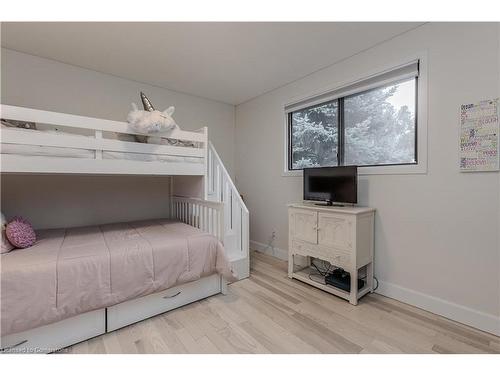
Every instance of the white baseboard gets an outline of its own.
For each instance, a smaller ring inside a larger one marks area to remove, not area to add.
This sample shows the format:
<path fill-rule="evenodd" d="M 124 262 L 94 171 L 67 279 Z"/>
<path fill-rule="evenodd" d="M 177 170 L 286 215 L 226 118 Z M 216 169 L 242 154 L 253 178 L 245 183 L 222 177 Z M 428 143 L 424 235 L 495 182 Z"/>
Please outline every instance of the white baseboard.
<path fill-rule="evenodd" d="M 250 240 L 250 248 L 259 252 L 261 252 L 275 257 L 284 260 L 288 260 L 288 251 L 286 250 L 275 247 L 270 247 L 267 245 L 256 241 Z"/>
<path fill-rule="evenodd" d="M 411 305 L 421 308 L 425 310 L 450 319 L 460 323 L 500 336 L 500 316 L 496 316 L 478 311 L 462 305 L 457 304 L 410 289 L 405 288 L 385 281 L 379 281 L 379 287 L 376 293 L 386 296 Z"/>

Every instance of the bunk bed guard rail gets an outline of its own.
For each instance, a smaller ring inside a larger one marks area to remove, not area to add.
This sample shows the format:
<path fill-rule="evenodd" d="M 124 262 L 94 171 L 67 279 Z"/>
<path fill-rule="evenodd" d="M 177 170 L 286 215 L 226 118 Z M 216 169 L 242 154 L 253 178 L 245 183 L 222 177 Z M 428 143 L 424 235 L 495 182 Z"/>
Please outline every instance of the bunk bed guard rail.
<path fill-rule="evenodd" d="M 198 199 L 173 196 L 172 199 L 171 211 L 172 209 L 171 217 L 187 224 L 195 227 L 216 237 L 222 242 L 224 242 L 224 205 L 219 202 L 209 201 Z"/>
<path fill-rule="evenodd" d="M 95 152 L 93 158 L 80 160 L 66 157 L 41 158 L 37 156 L 30 156 L 2 153 L 2 172 L 9 172 L 76 173 L 81 172 L 134 174 L 178 174 L 204 174 L 203 169 L 206 157 L 208 138 L 207 127 L 202 128 L 196 131 L 184 131 L 177 128 L 166 134 L 155 135 L 177 140 L 197 142 L 201 147 L 180 147 L 172 145 L 141 143 L 121 140 L 108 134 L 126 134 L 130 136 L 144 135 L 133 130 L 128 123 L 41 110 L 7 105 L 0 105 L 0 117 L 5 119 L 42 124 L 42 128 L 56 126 L 74 130 L 77 134 L 60 131 L 56 134 L 52 132 L 34 130 L 30 131 L 21 131 L 15 128 L 2 128 L 1 135 L 1 144 L 53 147 L 67 149 L 87 150 Z M 160 157 L 170 156 L 179 157 L 188 157 L 204 161 L 200 165 L 198 173 L 198 167 L 188 168 L 192 163 L 186 163 L 178 168 L 172 168 L 171 172 L 164 167 L 168 164 L 158 162 L 138 163 L 133 160 L 103 160 L 103 152 L 152 155 Z M 81 136 L 82 132 L 88 136 Z"/>

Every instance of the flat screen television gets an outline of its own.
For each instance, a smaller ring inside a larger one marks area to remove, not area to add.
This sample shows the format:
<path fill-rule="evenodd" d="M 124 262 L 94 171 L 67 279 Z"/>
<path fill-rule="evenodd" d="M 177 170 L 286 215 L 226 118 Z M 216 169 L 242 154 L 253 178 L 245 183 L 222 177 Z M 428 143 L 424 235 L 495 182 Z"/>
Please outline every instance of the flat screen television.
<path fill-rule="evenodd" d="M 322 205 L 342 205 L 342 203 L 354 204 L 357 203 L 357 166 L 341 166 L 337 167 L 307 168 L 303 169 L 303 199 L 309 201 L 323 201 Z"/>

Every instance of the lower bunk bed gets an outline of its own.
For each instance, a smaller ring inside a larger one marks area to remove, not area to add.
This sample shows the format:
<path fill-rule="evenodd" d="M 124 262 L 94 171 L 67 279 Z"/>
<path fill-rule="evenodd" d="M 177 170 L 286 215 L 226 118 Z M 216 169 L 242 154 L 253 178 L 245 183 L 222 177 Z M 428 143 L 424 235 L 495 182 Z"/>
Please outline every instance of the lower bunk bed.
<path fill-rule="evenodd" d="M 43 353 L 52 352 L 85 340 L 218 293 L 225 293 L 226 283 L 236 279 L 221 243 L 218 238 L 195 227 L 175 220 L 160 219 L 137 222 L 112 224 L 80 228 L 43 230 L 38 232 L 38 242 L 30 248 L 15 250 L 1 256 L 1 350 L 5 353 Z"/>

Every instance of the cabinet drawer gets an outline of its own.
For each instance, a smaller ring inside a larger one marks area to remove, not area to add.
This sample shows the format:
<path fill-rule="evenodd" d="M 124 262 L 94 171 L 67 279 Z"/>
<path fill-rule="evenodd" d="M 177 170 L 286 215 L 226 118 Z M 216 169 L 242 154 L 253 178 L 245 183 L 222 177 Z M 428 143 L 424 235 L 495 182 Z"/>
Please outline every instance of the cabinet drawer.
<path fill-rule="evenodd" d="M 25 353 L 30 354 L 49 353 L 105 333 L 105 309 L 100 309 L 75 316 L 50 324 L 6 336 L 0 337 L 0 344 L 5 353 Z"/>
<path fill-rule="evenodd" d="M 312 250 L 310 244 L 309 244 L 299 241 L 294 240 L 293 242 L 292 240 L 292 253 L 297 254 L 304 255 L 308 255 Z"/>
<path fill-rule="evenodd" d="M 352 263 L 350 254 L 343 253 L 341 252 L 335 252 L 333 255 L 333 265 L 339 267 L 349 270 L 351 267 Z"/>
<path fill-rule="evenodd" d="M 292 253 L 305 256 L 310 256 L 325 259 L 331 259 L 331 252 L 322 249 L 316 245 L 301 241 L 294 240 L 292 243 Z"/>
<path fill-rule="evenodd" d="M 156 293 L 118 304 L 107 309 L 107 322 L 108 332 L 165 312 L 187 304 L 218 293 L 221 291 L 221 278 L 217 273 L 199 280 L 173 287 L 164 291 Z"/>
<path fill-rule="evenodd" d="M 339 249 L 331 248 L 326 248 L 319 245 L 310 244 L 305 242 L 294 240 L 291 247 L 292 249 L 292 253 L 295 254 L 317 258 L 331 262 L 335 266 L 344 268 L 349 270 L 353 263 L 351 259 L 351 254 Z"/>

